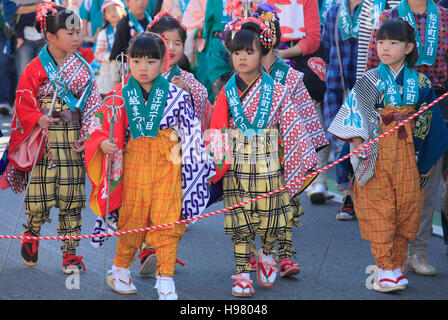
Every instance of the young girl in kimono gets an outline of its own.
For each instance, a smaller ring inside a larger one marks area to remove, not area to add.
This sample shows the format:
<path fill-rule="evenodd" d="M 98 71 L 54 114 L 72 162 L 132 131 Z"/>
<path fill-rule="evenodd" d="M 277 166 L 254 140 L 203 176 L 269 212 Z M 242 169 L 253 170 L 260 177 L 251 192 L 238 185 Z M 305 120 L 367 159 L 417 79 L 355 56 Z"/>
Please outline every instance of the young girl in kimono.
<path fill-rule="evenodd" d="M 121 0 L 105 0 L 101 7 L 101 12 L 104 16 L 104 27 L 98 34 L 95 50 L 95 57 L 101 65 L 97 83 L 100 93 L 104 95 L 112 91 L 114 87 L 114 83 L 112 79 L 112 65 L 109 60 L 110 53 L 114 42 L 116 28 L 119 22 L 124 16 L 126 14 L 124 5 Z"/>
<path fill-rule="evenodd" d="M 310 139 L 316 151 L 328 144 L 325 132 L 324 132 L 312 100 L 303 82 L 303 78 L 304 74 L 294 69 L 285 63 L 278 55 L 276 49 L 280 42 L 281 35 L 280 22 L 275 8 L 266 4 L 260 4 L 253 16 L 258 18 L 270 28 L 272 36 L 272 47 L 266 55 L 262 59 L 263 66 L 267 73 L 277 82 L 288 87 L 289 92 L 289 96 L 297 108 L 299 114 L 305 126 Z M 296 226 L 300 225 L 298 220 L 299 216 L 303 214 L 303 209 L 299 199 L 299 192 L 293 196 L 291 203 L 294 210 L 294 218 L 287 227 L 286 237 L 279 239 L 279 248 L 278 259 L 280 263 L 280 274 L 282 277 L 294 275 L 300 272 L 299 264 L 290 260 L 292 254 L 296 252 L 292 245 L 293 225 Z M 303 184 L 304 189 L 314 180 L 315 175 Z"/>
<path fill-rule="evenodd" d="M 435 104 L 431 108 L 386 137 L 375 143 L 362 152 L 350 157 L 355 173 L 354 201 L 362 238 L 370 241 L 372 252 L 378 268 L 378 279 L 372 287 L 379 292 L 390 292 L 404 289 L 408 283 L 404 269 L 409 241 L 415 238 L 419 226 L 423 203 L 423 187 L 435 163 L 448 149 L 448 131 L 444 124 L 439 105 Z M 397 18 L 384 21 L 378 32 L 377 50 L 381 63 L 379 67 L 368 71 L 359 79 L 332 123 L 328 131 L 339 138 L 350 142 L 351 150 L 358 147 L 390 129 L 436 99 L 431 83 L 425 75 L 415 72 L 412 68 L 419 57 L 413 29 L 409 23 Z"/>
<path fill-rule="evenodd" d="M 249 18 L 241 24 L 232 24 L 233 29 L 226 34 L 226 45 L 231 54 L 235 73 L 220 92 L 212 117 L 209 150 L 214 157 L 218 172 L 212 183 L 216 183 L 223 177 L 224 206 L 228 207 L 281 187 L 304 176 L 305 172 L 315 167 L 318 158 L 295 106 L 290 99 L 286 87 L 276 82 L 262 70 L 262 57 L 271 49 L 270 31 L 262 22 L 254 18 Z M 274 243 L 281 235 L 285 236 L 287 225 L 293 218 L 293 211 L 290 204 L 290 197 L 300 189 L 300 183 L 286 190 L 274 194 L 267 198 L 225 212 L 224 225 L 225 233 L 232 236 L 237 274 L 233 276 L 234 281 L 232 292 L 235 297 L 250 296 L 254 293 L 250 272 L 255 271 L 250 263 L 251 256 L 254 252 L 256 234 L 261 237 L 261 248 L 258 252 L 256 267 L 258 283 L 266 288 L 273 285 L 277 272 L 276 263 L 273 256 Z M 280 163 L 277 143 L 279 134 L 284 143 L 284 164 Z"/>
<path fill-rule="evenodd" d="M 156 33 L 162 36 L 166 42 L 168 47 L 169 61 L 169 70 L 163 73 L 163 76 L 170 82 L 183 89 L 191 95 L 193 107 L 200 122 L 203 132 L 208 129 L 211 118 L 211 104 L 209 103 L 207 90 L 199 81 L 195 79 L 194 75 L 180 68 L 178 64 L 184 56 L 184 49 L 186 37 L 187 36 L 185 27 L 175 18 L 166 12 L 161 12 L 156 15 L 153 22 L 148 27 L 148 31 Z"/>
<path fill-rule="evenodd" d="M 81 211 L 85 206 L 85 187 L 84 142 L 95 112 L 101 105 L 101 97 L 97 89 L 93 73 L 89 65 L 76 51 L 81 44 L 80 29 L 80 19 L 77 14 L 51 2 L 46 2 L 39 5 L 36 16 L 36 29 L 44 35 L 48 43 L 39 54 L 25 69 L 19 81 L 8 156 L 9 164 L 1 179 L 2 186 L 10 187 L 16 192 L 22 192 L 29 178 L 30 184 L 25 200 L 27 222 L 23 235 L 39 237 L 42 225 L 46 222 L 51 222 L 49 215 L 52 207 L 59 208 L 58 236 L 75 236 L 81 233 Z M 76 256 L 76 249 L 80 240 L 62 240 L 63 266 L 64 273 L 79 272 L 84 266 L 81 256 Z M 21 253 L 23 262 L 28 266 L 35 266 L 38 261 L 38 253 L 39 241 L 24 239 L 21 243 Z M 49 114 L 52 98 L 56 87 L 58 87 L 56 102 L 51 114 Z M 38 160 L 32 176 L 29 176 L 36 156 Z M 43 134 L 44 145 L 38 149 Z"/>
<path fill-rule="evenodd" d="M 153 33 L 144 33 L 137 36 L 128 49 L 128 62 L 132 73 L 126 85 L 116 95 L 124 97 L 115 99 L 116 106 L 124 105 L 118 115 L 118 121 L 114 125 L 114 142 L 111 142 L 109 136 L 111 112 L 107 105 L 112 106 L 113 97 L 95 115 L 96 121 L 92 126 L 86 145 L 86 155 L 87 171 L 93 187 L 90 202 L 92 210 L 101 217 L 106 215 L 106 200 L 109 196 L 110 211 L 119 208 L 118 230 L 128 230 L 169 223 L 200 214 L 207 204 L 209 194 L 207 181 L 216 173 L 213 160 L 206 151 L 199 122 L 190 103 L 190 95 L 175 85 L 170 83 L 160 74 L 160 70 L 165 67 L 166 57 L 164 40 L 158 35 Z M 178 243 L 186 227 L 182 224 L 169 227 L 119 236 L 113 266 L 106 283 L 115 291 L 122 294 L 137 293 L 130 275 L 130 266 L 144 240 L 154 247 L 157 257 L 157 281 L 156 286 L 160 299 L 165 300 L 178 299 L 173 279 L 177 254 Z M 112 170 L 109 195 L 107 191 L 107 157 L 113 157 Z"/>

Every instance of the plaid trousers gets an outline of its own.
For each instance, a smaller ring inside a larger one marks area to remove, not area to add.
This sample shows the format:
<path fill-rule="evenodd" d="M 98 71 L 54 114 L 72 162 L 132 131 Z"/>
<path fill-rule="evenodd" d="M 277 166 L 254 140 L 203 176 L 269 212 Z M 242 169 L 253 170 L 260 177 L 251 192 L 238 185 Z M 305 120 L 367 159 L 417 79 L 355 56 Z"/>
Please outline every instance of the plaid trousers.
<path fill-rule="evenodd" d="M 123 199 L 119 214 L 118 226 L 120 231 L 147 227 L 153 225 L 159 225 L 177 221 L 181 219 L 182 199 L 182 184 L 181 165 L 171 162 L 170 152 L 178 142 L 170 140 L 172 129 L 160 130 L 156 138 L 145 137 L 136 139 L 129 139 L 124 157 L 123 182 Z M 135 254 L 142 245 L 143 241 L 152 245 L 155 249 L 157 257 L 158 273 L 170 276 L 174 275 L 178 243 L 186 229 L 183 223 L 175 226 L 119 236 L 114 260 L 114 264 L 118 267 L 126 268 L 130 266 L 131 261 L 135 260 Z"/>
<path fill-rule="evenodd" d="M 407 255 L 408 241 L 414 239 L 419 227 L 424 197 L 424 192 L 420 185 L 420 175 L 417 168 L 413 138 L 413 132 L 414 122 L 404 124 L 408 138 L 400 139 L 397 131 L 379 141 L 379 148 L 378 157 L 375 164 L 375 175 L 362 187 L 355 182 L 354 197 L 354 205 L 358 218 L 362 238 L 371 242 L 371 249 L 378 267 L 388 270 L 392 270 L 399 267 L 403 268 Z M 388 106 L 379 112 L 382 116 L 397 113 L 407 114 L 414 111 L 414 107 L 410 106 L 398 108 Z M 382 123 L 382 132 L 386 131 L 397 125 L 397 121 L 393 121 L 387 125 Z"/>

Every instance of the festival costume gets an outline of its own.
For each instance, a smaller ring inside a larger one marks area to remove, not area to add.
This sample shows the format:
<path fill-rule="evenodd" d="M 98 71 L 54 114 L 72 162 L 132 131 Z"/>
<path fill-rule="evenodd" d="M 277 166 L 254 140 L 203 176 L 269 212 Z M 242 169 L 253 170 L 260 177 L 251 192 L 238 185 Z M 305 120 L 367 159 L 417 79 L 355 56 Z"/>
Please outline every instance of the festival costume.
<path fill-rule="evenodd" d="M 208 201 L 209 194 L 207 179 L 212 177 L 215 172 L 213 161 L 205 151 L 199 122 L 190 103 L 190 95 L 176 86 L 169 83 L 160 75 L 155 81 L 148 98 L 146 109 L 142 109 L 143 100 L 140 87 L 132 75 L 124 88 L 116 93 L 124 97 L 127 106 L 121 112 L 119 122 L 115 123 L 114 137 L 119 150 L 114 154 L 112 168 L 113 173 L 110 191 L 110 212 L 120 207 L 118 224 L 119 230 L 126 230 L 173 222 L 201 214 Z M 182 225 L 119 236 L 114 264 L 120 268 L 128 268 L 144 239 L 156 248 L 159 273 L 173 275 L 176 260 L 177 244 L 185 229 Z M 90 202 L 91 209 L 99 216 L 106 216 L 106 183 L 107 163 L 99 144 L 109 137 L 108 107 L 104 106 L 95 114 L 95 121 L 91 128 L 86 144 L 86 155 L 87 171 L 93 187 Z M 157 110 L 157 113 L 146 115 L 151 110 Z M 117 99 L 117 105 L 122 103 L 122 99 Z M 180 146 L 178 140 L 180 136 Z"/>
<path fill-rule="evenodd" d="M 361 160 L 355 155 L 351 157 L 356 179 L 355 184 L 354 203 L 358 218 L 362 238 L 371 242 L 371 249 L 378 267 L 385 270 L 403 269 L 407 254 L 408 242 L 414 238 L 419 227 L 423 198 L 420 174 L 426 174 L 436 162 L 448 149 L 448 131 L 445 126 L 439 107 L 437 103 L 433 107 L 385 138 L 373 144 L 363 153 L 365 160 Z M 342 139 L 349 141 L 355 137 L 361 137 L 367 142 L 393 127 L 413 113 L 433 101 L 435 97 L 431 83 L 427 77 L 405 66 L 397 73 L 384 64 L 367 72 L 357 82 L 329 128 L 329 132 Z"/>
<path fill-rule="evenodd" d="M 24 191 L 35 157 L 39 157 L 31 180 L 28 193 L 25 199 L 25 206 L 28 218 L 24 233 L 39 237 L 41 226 L 46 222 L 51 222 L 49 216 L 51 207 L 59 208 L 58 236 L 70 236 L 81 235 L 81 209 L 85 208 L 85 172 L 83 154 L 72 150 L 72 145 L 79 140 L 85 138 L 95 111 L 101 106 L 101 98 L 96 86 L 91 68 L 78 53 L 68 55 L 60 65 L 56 65 L 45 46 L 39 55 L 26 68 L 20 79 L 16 95 L 17 102 L 12 123 L 12 130 L 8 153 L 8 164 L 1 179 L 2 188 L 10 187 L 17 193 Z M 44 138 L 44 144 L 37 154 L 43 131 L 37 123 L 41 117 L 48 114 L 54 90 L 51 83 L 59 69 L 64 71 L 64 82 L 68 90 L 64 93 L 59 93 L 52 116 L 54 118 L 59 118 L 59 122 L 50 125 Z M 62 252 L 74 256 L 80 240 L 63 240 Z M 23 244 L 29 242 L 24 239 Z"/>
<path fill-rule="evenodd" d="M 311 98 L 303 82 L 303 73 L 299 72 L 288 65 L 278 56 L 274 63 L 268 71 L 275 81 L 283 85 L 287 86 L 290 98 L 297 108 L 299 114 L 305 127 L 312 144 L 316 151 L 329 144 L 317 114 Z M 279 246 L 278 261 L 290 258 L 292 254 L 296 252 L 292 247 L 292 221 L 287 227 L 286 236 L 279 239 Z M 303 209 L 297 194 L 291 199 L 294 204 L 295 217 L 294 224 L 299 226 L 298 217 L 303 215 Z M 307 184 L 311 183 L 315 179 L 310 179 Z M 282 145 L 281 138 L 278 143 Z"/>
<path fill-rule="evenodd" d="M 289 98 L 287 88 L 277 83 L 266 73 L 262 73 L 254 82 L 244 90 L 235 84 L 236 74 L 231 78 L 219 95 L 212 117 L 209 151 L 214 157 L 217 168 L 217 174 L 213 179 L 213 184 L 223 178 L 224 206 L 227 207 L 253 198 L 272 190 L 277 189 L 292 181 L 303 177 L 305 172 L 315 167 L 318 158 L 295 106 Z M 224 218 L 224 233 L 231 235 L 234 247 L 237 274 L 254 271 L 250 263 L 250 256 L 253 252 L 255 235 L 260 235 L 262 242 L 262 251 L 267 254 L 272 254 L 274 244 L 279 235 L 285 235 L 287 224 L 294 219 L 289 198 L 300 190 L 301 184 L 297 184 L 288 189 L 238 208 L 227 211 Z M 284 162 L 282 167 L 279 154 L 278 143 L 279 133 L 284 142 Z M 254 131 L 259 133 L 251 135 Z"/>
<path fill-rule="evenodd" d="M 101 94 L 106 94 L 113 90 L 112 69 L 112 65 L 109 60 L 109 56 L 115 39 L 115 29 L 109 24 L 108 26 L 100 31 L 98 35 L 97 40 L 95 51 L 95 57 L 101 65 L 97 82 L 98 87 Z"/>
<path fill-rule="evenodd" d="M 318 150 L 328 144 L 327 139 L 314 106 L 311 98 L 302 80 L 304 75 L 303 73 L 294 69 L 288 65 L 278 56 L 274 63 L 268 71 L 268 72 L 274 79 L 277 82 L 288 87 L 290 98 L 297 107 L 300 115 L 315 149 Z"/>
<path fill-rule="evenodd" d="M 195 78 L 193 74 L 179 68 L 178 65 L 176 65 L 162 75 L 170 82 L 173 77 L 177 76 L 181 77 L 183 81 L 187 84 L 190 90 L 190 94 L 192 98 L 191 103 L 195 111 L 195 113 L 201 124 L 202 133 L 210 127 L 211 116 L 212 114 L 212 106 L 208 99 L 208 93 L 206 88 Z"/>

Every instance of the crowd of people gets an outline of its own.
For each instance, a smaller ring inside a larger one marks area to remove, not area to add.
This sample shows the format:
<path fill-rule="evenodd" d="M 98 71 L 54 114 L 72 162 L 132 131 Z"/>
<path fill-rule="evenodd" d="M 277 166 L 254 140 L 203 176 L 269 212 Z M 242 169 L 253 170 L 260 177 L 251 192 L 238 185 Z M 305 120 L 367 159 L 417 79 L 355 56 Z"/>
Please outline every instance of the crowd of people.
<path fill-rule="evenodd" d="M 236 264 L 231 293 L 240 298 L 254 295 L 251 273 L 255 271 L 259 285 L 270 288 L 277 278 L 298 275 L 301 267 L 294 261 L 293 232 L 303 211 L 299 196 L 304 190 L 313 204 L 323 203 L 335 196 L 328 191 L 327 170 L 317 175 L 309 174 L 362 146 L 362 150 L 335 167 L 337 189 L 344 194 L 342 207 L 336 214 L 336 220 L 358 220 L 362 238 L 368 240 L 380 275 L 373 288 L 380 292 L 403 291 L 408 284 L 405 270 L 422 275 L 436 275 L 425 253 L 431 237 L 437 190 L 445 180 L 441 217 L 444 240 L 448 247 L 448 128 L 448 99 L 442 99 L 407 123 L 401 122 L 448 92 L 448 0 L 310 0 L 296 1 L 272 0 L 86 0 L 82 1 L 2 0 L 0 19 L 0 64 L 2 83 L 0 87 L 0 114 L 12 117 L 10 141 L 0 162 L 0 187 L 19 193 L 26 190 L 25 204 L 27 221 L 21 244 L 22 262 L 31 267 L 38 263 L 39 236 L 42 225 L 50 220 L 50 208 L 59 208 L 58 235 L 65 236 L 81 235 L 82 211 L 86 206 L 85 177 L 93 184 L 88 204 L 97 217 L 93 234 L 129 230 L 170 223 L 202 214 L 209 205 L 223 200 L 224 206 L 233 208 L 224 213 L 224 232 L 231 237 Z M 182 224 L 119 236 L 113 265 L 106 280 L 111 289 L 121 294 L 137 293 L 129 268 L 138 251 L 140 275 L 156 273 L 159 299 L 178 299 L 174 279 L 178 243 L 191 224 Z M 86 269 L 81 255 L 77 255 L 78 239 L 62 240 L 63 272 L 68 274 Z M 231 207 L 280 188 L 272 195 L 241 206 Z M 377 142 L 371 141 L 400 124 L 401 128 Z M 104 237 L 91 238 L 92 246 L 101 247 Z M 261 238 L 261 247 L 256 251 L 256 236 Z"/>

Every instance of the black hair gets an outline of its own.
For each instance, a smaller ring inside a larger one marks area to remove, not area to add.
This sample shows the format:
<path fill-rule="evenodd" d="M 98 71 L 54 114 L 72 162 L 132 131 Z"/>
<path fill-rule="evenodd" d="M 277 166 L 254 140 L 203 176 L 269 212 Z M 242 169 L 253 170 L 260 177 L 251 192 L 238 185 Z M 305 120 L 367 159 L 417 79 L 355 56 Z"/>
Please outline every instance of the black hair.
<path fill-rule="evenodd" d="M 145 32 L 138 35 L 130 42 L 127 53 L 129 58 L 141 58 L 146 57 L 152 59 L 156 59 L 161 60 L 165 58 L 166 47 L 164 42 L 162 38 L 158 35 L 153 33 L 149 33 Z"/>
<path fill-rule="evenodd" d="M 46 27 L 43 31 L 41 27 L 41 22 L 36 20 L 35 25 L 36 30 L 40 33 L 43 32 L 46 38 L 46 33 L 50 33 L 55 35 L 60 29 L 70 30 L 75 29 L 81 29 L 81 19 L 77 13 L 69 9 L 59 6 L 54 8 L 57 12 L 55 15 L 52 11 L 48 11 L 46 18 Z"/>
<path fill-rule="evenodd" d="M 110 24 L 111 23 L 106 20 L 105 10 L 104 9 L 103 20 L 103 24 L 102 28 L 104 29 L 108 27 Z M 124 8 L 117 6 L 122 9 L 124 13 L 123 17 L 126 16 L 126 12 Z"/>
<path fill-rule="evenodd" d="M 418 51 L 415 36 L 415 29 L 406 21 L 400 18 L 393 18 L 391 19 L 387 19 L 383 21 L 377 33 L 377 41 L 382 40 L 394 40 L 407 43 L 405 44 L 413 43 L 414 47 L 412 51 L 407 55 L 405 59 L 407 62 L 409 67 L 413 67 L 418 59 Z"/>
<path fill-rule="evenodd" d="M 177 64 L 181 69 L 186 71 L 190 73 L 192 73 L 191 65 L 189 60 L 187 56 L 184 53 L 180 59 Z"/>
<path fill-rule="evenodd" d="M 187 35 L 185 30 L 177 19 L 169 15 L 164 15 L 151 26 L 151 28 L 148 28 L 148 31 L 156 33 L 161 35 L 163 33 L 167 31 L 175 30 L 178 31 L 180 37 L 182 41 L 182 43 L 185 43 Z"/>
<path fill-rule="evenodd" d="M 276 42 L 273 45 L 273 49 L 277 48 L 280 43 L 281 39 L 281 30 L 279 20 L 277 17 L 273 22 L 269 22 L 274 24 L 274 28 L 275 29 L 270 31 L 275 31 Z M 267 12 L 259 7 L 253 16 L 261 20 L 260 16 L 264 14 Z"/>
<path fill-rule="evenodd" d="M 239 51 L 244 51 L 255 50 L 253 46 L 254 42 L 257 49 L 258 48 L 262 56 L 265 56 L 270 50 L 265 47 L 261 45 L 260 36 L 261 30 L 260 26 L 253 22 L 249 21 L 241 24 L 241 30 L 235 33 L 230 29 L 226 34 L 225 45 L 230 52 L 233 53 Z"/>

